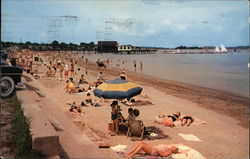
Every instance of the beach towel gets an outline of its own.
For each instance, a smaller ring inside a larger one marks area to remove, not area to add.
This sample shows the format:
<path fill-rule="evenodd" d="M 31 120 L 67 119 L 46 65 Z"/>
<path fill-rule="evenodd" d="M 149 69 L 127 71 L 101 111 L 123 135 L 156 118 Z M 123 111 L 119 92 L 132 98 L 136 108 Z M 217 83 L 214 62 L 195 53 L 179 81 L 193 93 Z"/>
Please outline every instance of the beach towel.
<path fill-rule="evenodd" d="M 125 145 L 119 145 L 121 144 L 114 146 L 110 147 L 113 151 L 118 152 L 126 152 L 127 146 Z"/>
<path fill-rule="evenodd" d="M 172 153 L 172 158 L 175 159 L 205 159 L 205 157 L 196 150 L 192 148 L 182 144 L 175 144 L 177 145 L 173 145 L 171 146 L 175 146 L 179 148 L 179 152 L 181 153 L 173 154 Z"/>
<path fill-rule="evenodd" d="M 184 139 L 188 141 L 199 141 L 200 143 L 201 140 L 199 138 L 192 134 L 183 134 L 179 133 L 178 135 L 182 137 Z"/>
<path fill-rule="evenodd" d="M 154 126 L 150 126 L 145 128 L 145 133 L 144 135 L 145 139 L 149 140 L 164 139 L 170 139 L 170 136 L 169 135 L 165 135 L 164 132 L 160 129 Z"/>

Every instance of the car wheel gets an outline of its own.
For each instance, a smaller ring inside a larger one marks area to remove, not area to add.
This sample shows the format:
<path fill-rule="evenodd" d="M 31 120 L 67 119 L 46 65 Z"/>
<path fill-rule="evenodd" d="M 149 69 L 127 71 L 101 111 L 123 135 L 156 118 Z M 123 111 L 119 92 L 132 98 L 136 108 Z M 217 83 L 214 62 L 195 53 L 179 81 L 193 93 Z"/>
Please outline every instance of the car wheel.
<path fill-rule="evenodd" d="M 13 91 L 14 93 L 15 88 L 15 84 L 12 78 L 8 76 L 5 76 L 1 78 L 1 97 L 2 97 L 4 98 L 9 96 L 12 95 Z"/>

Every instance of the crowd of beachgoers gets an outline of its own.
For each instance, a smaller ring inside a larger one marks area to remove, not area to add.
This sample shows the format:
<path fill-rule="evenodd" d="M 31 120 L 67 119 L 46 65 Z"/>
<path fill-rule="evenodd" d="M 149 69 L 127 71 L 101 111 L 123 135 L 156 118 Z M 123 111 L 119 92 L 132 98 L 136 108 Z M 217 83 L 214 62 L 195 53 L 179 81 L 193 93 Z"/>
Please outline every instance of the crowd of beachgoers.
<path fill-rule="evenodd" d="M 9 58 L 16 58 L 16 64 L 22 68 L 36 79 L 42 79 L 51 78 L 56 80 L 59 82 L 64 83 L 64 90 L 60 90 L 72 95 L 72 99 L 74 98 L 73 94 L 82 94 L 83 98 L 81 102 L 77 103 L 78 102 L 65 103 L 67 106 L 67 111 L 74 117 L 85 116 L 84 107 L 101 107 L 106 106 L 111 107 L 111 113 L 109 130 L 113 136 L 121 133 L 120 126 L 125 126 L 126 130 L 125 135 L 128 135 L 130 129 L 133 129 L 133 125 L 134 121 L 138 121 L 138 117 L 141 113 L 139 108 L 133 108 L 130 106 L 150 104 L 151 106 L 153 103 L 147 95 L 139 95 L 129 99 L 119 100 L 112 100 L 94 96 L 93 91 L 104 82 L 111 79 L 109 77 L 104 75 L 104 70 L 113 67 L 119 68 L 119 65 L 125 65 L 132 61 L 135 71 L 137 68 L 139 63 L 139 68 L 143 70 L 143 66 L 142 62 L 138 62 L 134 60 L 129 61 L 121 59 L 114 59 L 110 58 L 104 59 L 97 59 L 95 64 L 99 73 L 93 78 L 87 78 L 91 76 L 87 67 L 84 68 L 78 64 L 82 62 L 89 64 L 88 54 L 74 54 L 54 52 L 49 51 L 43 52 L 35 52 L 31 50 L 23 50 L 19 51 L 12 51 Z M 207 124 L 207 122 L 203 121 L 192 115 L 186 115 L 177 110 L 171 114 L 167 114 L 163 113 L 153 117 L 155 123 L 164 125 L 164 126 L 173 128 L 174 127 L 189 126 L 193 123 L 197 124 Z M 138 142 L 127 154 L 128 157 L 133 157 L 142 150 L 148 155 L 165 157 L 178 152 L 182 152 L 175 146 L 170 146 L 165 144 L 156 146 L 142 142 Z M 126 70 L 122 70 L 116 78 L 123 80 L 129 80 L 129 76 L 126 74 Z M 128 107 L 127 112 L 128 116 L 124 118 L 119 105 L 123 104 Z M 138 123 L 142 129 L 143 136 L 146 130 L 142 119 L 142 123 Z M 113 62 L 117 60 L 117 63 Z M 154 136 L 152 132 L 151 136 Z"/>

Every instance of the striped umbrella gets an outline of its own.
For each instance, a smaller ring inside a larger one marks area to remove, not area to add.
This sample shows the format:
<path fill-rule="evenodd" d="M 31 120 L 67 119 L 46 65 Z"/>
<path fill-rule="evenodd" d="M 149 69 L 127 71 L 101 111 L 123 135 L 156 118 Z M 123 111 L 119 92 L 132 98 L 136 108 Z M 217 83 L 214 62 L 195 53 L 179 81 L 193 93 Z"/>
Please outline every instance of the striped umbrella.
<path fill-rule="evenodd" d="M 119 99 L 132 98 L 132 97 L 140 94 L 142 90 L 143 89 L 134 83 L 124 80 L 118 78 L 113 80 L 108 80 L 104 82 L 94 90 L 94 92 L 95 96 L 100 97 L 102 97 L 106 99 Z"/>

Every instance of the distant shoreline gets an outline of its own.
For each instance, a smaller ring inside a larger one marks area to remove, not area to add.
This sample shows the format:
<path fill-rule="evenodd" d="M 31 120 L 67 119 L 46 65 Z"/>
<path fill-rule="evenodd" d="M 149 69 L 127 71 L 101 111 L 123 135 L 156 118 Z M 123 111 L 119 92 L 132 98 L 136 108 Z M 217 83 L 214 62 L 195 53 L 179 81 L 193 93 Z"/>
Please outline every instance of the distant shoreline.
<path fill-rule="evenodd" d="M 179 53 L 177 50 L 178 49 L 160 49 L 156 52 L 163 54 L 230 54 L 235 53 L 235 54 L 239 53 L 238 54 L 242 53 L 241 51 L 245 50 L 249 50 L 250 52 L 250 49 L 248 48 L 242 48 L 244 49 L 240 48 L 242 49 L 235 49 L 237 50 L 232 49 L 228 49 L 228 52 L 215 52 L 214 49 L 207 49 L 209 50 L 203 49 L 179 49 Z"/>

